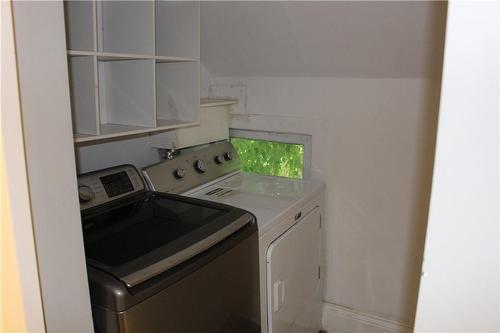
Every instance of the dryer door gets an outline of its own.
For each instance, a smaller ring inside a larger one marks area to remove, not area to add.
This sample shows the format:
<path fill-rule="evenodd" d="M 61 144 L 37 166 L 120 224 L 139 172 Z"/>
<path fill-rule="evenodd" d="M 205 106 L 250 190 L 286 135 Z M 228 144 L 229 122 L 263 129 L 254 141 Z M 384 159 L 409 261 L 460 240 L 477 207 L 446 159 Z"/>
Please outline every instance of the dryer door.
<path fill-rule="evenodd" d="M 267 253 L 267 273 L 268 321 L 269 333 L 295 332 L 293 333 L 318 332 L 321 328 L 321 308 L 322 298 L 320 278 L 320 256 L 321 240 L 320 209 L 316 208 L 271 244 Z"/>

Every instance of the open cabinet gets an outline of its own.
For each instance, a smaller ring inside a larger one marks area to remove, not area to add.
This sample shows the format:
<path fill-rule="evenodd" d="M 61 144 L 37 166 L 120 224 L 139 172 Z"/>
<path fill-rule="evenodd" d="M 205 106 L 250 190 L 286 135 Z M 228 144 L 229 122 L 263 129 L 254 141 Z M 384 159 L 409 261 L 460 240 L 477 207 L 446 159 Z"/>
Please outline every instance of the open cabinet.
<path fill-rule="evenodd" d="M 127 135 L 158 131 L 197 125 L 199 121 L 200 15 L 199 1 L 69 1 L 64 3 L 72 113 L 75 142 L 91 141 Z"/>

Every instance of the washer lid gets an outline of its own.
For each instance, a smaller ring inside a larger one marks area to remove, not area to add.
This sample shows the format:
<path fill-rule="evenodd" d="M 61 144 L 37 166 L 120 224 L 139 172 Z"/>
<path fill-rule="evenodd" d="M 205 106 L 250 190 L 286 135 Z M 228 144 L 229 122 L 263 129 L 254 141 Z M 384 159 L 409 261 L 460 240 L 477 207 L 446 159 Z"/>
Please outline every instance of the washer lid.
<path fill-rule="evenodd" d="M 244 211 L 239 209 L 205 201 L 173 195 L 150 192 L 146 192 L 130 200 L 92 211 L 87 211 L 82 216 L 85 250 L 88 263 L 115 276 L 124 282 L 128 287 L 132 287 L 189 259 L 223 240 L 252 221 L 253 217 Z"/>

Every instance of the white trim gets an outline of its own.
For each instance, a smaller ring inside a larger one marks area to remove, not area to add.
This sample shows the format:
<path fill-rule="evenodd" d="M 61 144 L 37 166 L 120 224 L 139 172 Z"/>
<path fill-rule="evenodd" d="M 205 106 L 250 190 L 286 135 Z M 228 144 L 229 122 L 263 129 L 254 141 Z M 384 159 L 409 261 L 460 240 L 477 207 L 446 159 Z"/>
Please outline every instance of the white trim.
<path fill-rule="evenodd" d="M 230 128 L 229 136 L 239 138 L 278 142 L 303 145 L 304 149 L 303 166 L 303 180 L 310 180 L 311 176 L 312 139 L 312 135 L 307 134 L 287 133 L 241 129 Z"/>
<path fill-rule="evenodd" d="M 411 333 L 413 328 L 404 323 L 392 320 L 378 316 L 366 313 L 342 306 L 335 304 L 325 302 L 323 309 L 323 328 L 330 333 L 363 333 L 367 332 L 374 333 Z"/>

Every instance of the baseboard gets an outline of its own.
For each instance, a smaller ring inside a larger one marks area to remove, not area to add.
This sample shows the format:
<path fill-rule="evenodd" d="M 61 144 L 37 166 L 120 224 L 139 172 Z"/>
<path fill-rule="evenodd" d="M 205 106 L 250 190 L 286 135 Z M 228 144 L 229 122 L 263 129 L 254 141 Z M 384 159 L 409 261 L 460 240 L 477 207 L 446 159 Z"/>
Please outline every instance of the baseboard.
<path fill-rule="evenodd" d="M 365 313 L 339 305 L 324 302 L 323 311 L 323 328 L 329 333 L 412 333 L 412 327 L 409 326 L 403 323 L 370 314 Z"/>

